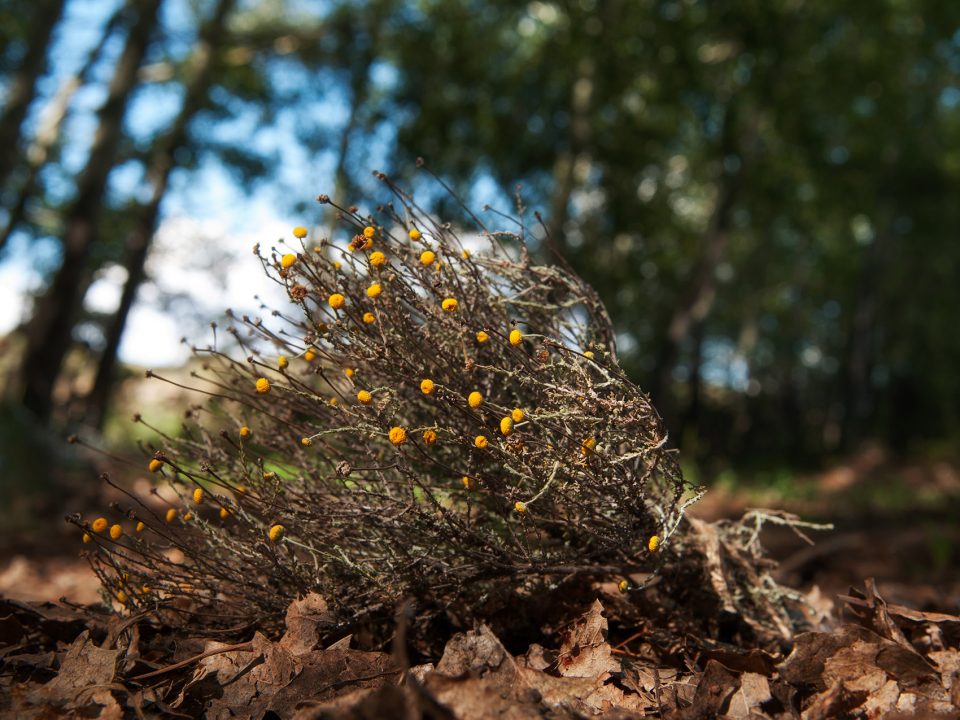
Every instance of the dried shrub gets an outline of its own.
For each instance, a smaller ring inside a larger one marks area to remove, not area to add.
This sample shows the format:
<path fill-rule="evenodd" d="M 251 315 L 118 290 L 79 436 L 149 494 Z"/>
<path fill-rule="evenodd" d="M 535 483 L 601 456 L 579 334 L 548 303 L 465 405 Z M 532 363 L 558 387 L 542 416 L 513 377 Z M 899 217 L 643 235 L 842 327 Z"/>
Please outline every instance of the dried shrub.
<path fill-rule="evenodd" d="M 534 263 L 527 249 L 528 231 L 521 221 L 503 217 L 508 230 L 490 230 L 481 221 L 467 239 L 449 224 L 439 223 L 381 174 L 394 199 L 371 218 L 341 208 L 346 241 L 308 243 L 299 227 L 300 251 L 254 249 L 268 276 L 285 288 L 295 312 L 274 310 L 270 321 L 242 317 L 229 331 L 244 360 L 216 345 L 194 348 L 204 365 L 193 377 L 209 401 L 192 409 L 180 437 L 162 436 L 150 466 L 176 488 L 180 501 L 165 512 L 137 501 L 123 510 L 133 522 L 118 538 L 75 518 L 95 546 L 89 555 L 107 590 L 128 607 L 163 605 L 227 624 L 279 621 L 291 600 L 312 590 L 325 596 L 343 623 L 391 613 L 398 599 L 412 595 L 422 607 L 466 617 L 481 614 L 501 592 L 534 594 L 574 574 L 620 580 L 655 577 L 668 557 L 684 510 L 701 492 L 684 481 L 660 418 L 646 396 L 617 366 L 609 319 L 594 290 L 567 268 Z"/>

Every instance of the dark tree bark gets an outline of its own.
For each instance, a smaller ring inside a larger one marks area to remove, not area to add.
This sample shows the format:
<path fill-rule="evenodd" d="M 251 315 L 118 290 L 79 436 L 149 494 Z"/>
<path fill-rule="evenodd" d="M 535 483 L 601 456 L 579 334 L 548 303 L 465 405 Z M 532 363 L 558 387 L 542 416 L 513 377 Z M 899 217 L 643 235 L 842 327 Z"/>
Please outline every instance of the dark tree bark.
<path fill-rule="evenodd" d="M 684 294 L 674 308 L 658 358 L 652 397 L 669 425 L 678 421 L 674 398 L 671 391 L 673 370 L 680 356 L 681 348 L 686 339 L 696 332 L 709 316 L 716 298 L 716 270 L 722 259 L 727 245 L 732 213 L 741 185 L 745 159 L 741 156 L 741 164 L 736 172 L 726 172 L 721 176 L 714 206 L 698 256 L 698 262 Z M 725 113 L 720 158 L 739 154 L 734 102 L 731 98 Z"/>
<path fill-rule="evenodd" d="M 4 186 L 10 173 L 16 164 L 18 155 L 16 151 L 19 141 L 21 126 L 30 105 L 34 98 L 37 80 L 43 75 L 46 65 L 50 39 L 63 11 L 64 0 L 38 0 L 31 30 L 26 40 L 27 50 L 22 62 L 10 83 L 6 106 L 0 116 L 0 189 Z"/>
<path fill-rule="evenodd" d="M 198 44 L 194 51 L 189 75 L 186 81 L 186 93 L 181 109 L 172 126 L 157 142 L 148 171 L 152 185 L 151 199 L 140 210 L 133 229 L 127 238 L 125 267 L 127 275 L 118 308 L 106 326 L 106 344 L 101 355 L 92 389 L 84 402 L 86 423 L 100 430 L 105 418 L 115 377 L 118 350 L 125 326 L 139 288 L 146 276 L 145 265 L 152 239 L 158 226 L 161 205 L 167 191 L 170 177 L 176 166 L 176 154 L 189 143 L 188 130 L 190 123 L 206 102 L 217 57 L 226 37 L 226 20 L 237 0 L 219 0 L 213 14 L 200 30 Z"/>
<path fill-rule="evenodd" d="M 72 331 L 85 288 L 90 250 L 97 241 L 97 229 L 109 174 L 114 165 L 122 136 L 122 123 L 131 93 L 137 81 L 137 72 L 145 55 L 156 20 L 161 0 L 140 0 L 136 6 L 137 13 L 109 86 L 107 99 L 98 111 L 98 125 L 86 166 L 78 181 L 77 194 L 65 217 L 62 263 L 47 291 L 36 302 L 33 314 L 26 328 L 26 346 L 19 373 L 22 402 L 42 422 L 48 422 L 52 411 L 52 392 L 70 345 Z"/>
<path fill-rule="evenodd" d="M 125 7 L 121 7 L 110 19 L 98 43 L 90 52 L 80 69 L 61 84 L 57 92 L 42 114 L 36 135 L 28 147 L 25 154 L 27 166 L 26 176 L 20 184 L 15 201 L 11 204 L 7 222 L 0 236 L 0 252 L 6 246 L 13 232 L 26 218 L 28 202 L 35 196 L 38 189 L 38 178 L 60 136 L 61 129 L 67 116 L 72 98 L 78 89 L 87 82 L 91 69 L 99 60 L 103 50 L 125 14 Z"/>

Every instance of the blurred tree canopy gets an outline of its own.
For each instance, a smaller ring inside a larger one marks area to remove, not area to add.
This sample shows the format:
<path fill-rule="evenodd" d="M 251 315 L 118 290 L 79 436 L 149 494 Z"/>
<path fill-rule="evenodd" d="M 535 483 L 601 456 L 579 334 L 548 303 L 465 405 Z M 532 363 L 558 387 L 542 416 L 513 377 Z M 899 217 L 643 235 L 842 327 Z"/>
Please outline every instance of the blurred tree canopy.
<path fill-rule="evenodd" d="M 325 229 L 330 220 L 303 202 L 320 191 L 357 204 L 372 203 L 370 169 L 408 178 L 419 155 L 469 201 L 508 208 L 517 183 L 527 207 L 543 210 L 542 258 L 557 250 L 599 290 L 616 323 L 621 364 L 651 393 L 678 442 L 694 457 L 741 461 L 779 458 L 799 463 L 876 439 L 902 451 L 960 436 L 960 334 L 955 330 L 960 282 L 960 4 L 943 0 L 852 0 L 830 4 L 803 0 L 589 0 L 517 3 L 500 0 L 345 0 L 313 3 L 290 0 L 127 0 L 103 5 L 94 25 L 101 34 L 79 48 L 72 34 L 89 3 L 5 0 L 0 5 L 0 82 L 3 86 L 0 262 L 14 262 L 11 237 L 23 248 L 53 241 L 61 250 L 18 335 L 24 351 L 10 362 L 9 401 L 23 404 L 46 424 L 103 423 L 121 334 L 145 272 L 151 241 L 170 201 L 213 163 L 237 177 L 237 192 L 274 193 L 284 213 L 308 212 Z M 122 265 L 126 284 L 117 313 L 97 318 L 84 312 L 82 299 L 99 269 Z M 57 392 L 67 356 L 82 338 L 97 379 L 86 389 L 69 388 L 66 408 Z M 292 174 L 284 161 L 295 146 L 308 171 Z M 417 175 L 414 186 L 443 202 Z"/>

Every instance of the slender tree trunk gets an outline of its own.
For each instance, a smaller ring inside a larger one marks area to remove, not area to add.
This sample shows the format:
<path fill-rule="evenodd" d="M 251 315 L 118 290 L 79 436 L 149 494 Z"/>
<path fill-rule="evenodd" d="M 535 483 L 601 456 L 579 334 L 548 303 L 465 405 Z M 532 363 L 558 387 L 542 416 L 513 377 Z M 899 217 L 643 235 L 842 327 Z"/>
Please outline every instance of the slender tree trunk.
<path fill-rule="evenodd" d="M 706 320 L 712 310 L 716 297 L 716 270 L 722 259 L 727 245 L 732 213 L 741 184 L 745 159 L 741 159 L 741 167 L 734 173 L 725 172 L 721 177 L 714 206 L 698 255 L 699 261 L 684 295 L 674 308 L 658 358 L 655 381 L 652 396 L 667 421 L 678 419 L 675 403 L 671 390 L 673 370 L 680 356 L 681 346 L 695 328 Z M 726 110 L 721 148 L 721 158 L 736 154 L 737 148 L 734 99 L 730 99 Z"/>
<path fill-rule="evenodd" d="M 219 0 L 212 16 L 201 29 L 186 83 L 186 94 L 180 111 L 167 133 L 158 140 L 149 171 L 152 187 L 150 200 L 143 206 L 127 239 L 125 264 L 127 275 L 118 308 L 105 327 L 106 343 L 99 362 L 93 386 L 85 401 L 85 422 L 100 430 L 106 416 L 117 363 L 117 356 L 125 325 L 139 288 L 146 276 L 145 265 L 152 239 L 157 229 L 162 201 L 168 189 L 170 176 L 175 168 L 177 151 L 189 144 L 188 131 L 190 123 L 206 102 L 217 57 L 226 35 L 226 19 L 237 0 Z"/>
<path fill-rule="evenodd" d="M 8 220 L 0 236 L 0 253 L 7 244 L 13 232 L 25 219 L 27 207 L 30 200 L 37 192 L 39 173 L 47 162 L 58 139 L 72 99 L 77 90 L 88 81 L 89 74 L 92 68 L 98 61 L 107 42 L 112 36 L 125 12 L 125 8 L 121 7 L 110 19 L 98 43 L 90 52 L 81 68 L 73 75 L 62 83 L 56 94 L 43 111 L 35 138 L 26 150 L 27 174 L 20 185 L 16 199 L 11 205 Z"/>
<path fill-rule="evenodd" d="M 142 0 L 137 4 L 138 14 L 132 26 L 109 86 L 107 99 L 98 111 L 98 127 L 85 168 L 78 183 L 77 194 L 65 218 L 62 264 L 44 295 L 38 299 L 26 331 L 26 346 L 19 373 L 23 404 L 43 422 L 48 422 L 52 411 L 52 392 L 70 345 L 72 330 L 82 298 L 90 250 L 97 240 L 97 229 L 109 173 L 114 164 L 122 135 L 122 123 L 131 93 L 137 80 L 137 72 L 147 49 L 161 0 Z"/>
<path fill-rule="evenodd" d="M 573 85 L 571 96 L 571 116 L 569 147 L 558 154 L 553 170 L 553 187 L 549 216 L 546 229 L 550 241 L 563 248 L 563 231 L 569 217 L 569 204 L 578 181 L 577 174 L 577 165 L 588 159 L 586 154 L 590 139 L 590 117 L 595 89 L 595 63 L 592 58 L 583 58 L 578 65 L 577 79 Z"/>
<path fill-rule="evenodd" d="M 879 301 L 877 293 L 877 278 L 882 250 L 883 237 L 878 235 L 865 251 L 858 278 L 853 317 L 851 322 L 844 354 L 841 377 L 842 389 L 843 419 L 840 436 L 840 448 L 851 451 L 863 438 L 864 425 L 873 408 L 873 400 L 870 377 L 874 364 L 876 327 Z"/>
<path fill-rule="evenodd" d="M 10 82 L 6 105 L 0 117 L 0 190 L 4 186 L 9 175 L 16 164 L 21 125 L 34 98 L 37 81 L 45 70 L 50 40 L 54 28 L 63 12 L 64 0 L 38 0 L 32 28 L 26 39 L 27 49 L 21 65 Z"/>
<path fill-rule="evenodd" d="M 353 136 L 360 122 L 361 114 L 368 99 L 369 77 L 371 67 L 376 57 L 384 19 L 392 4 L 391 0 L 381 0 L 370 5 L 364 12 L 364 18 L 369 24 L 369 39 L 366 45 L 356 53 L 354 61 L 350 65 L 350 88 L 351 94 L 349 115 L 339 140 L 334 181 L 334 204 L 341 207 L 348 203 L 353 190 L 353 184 L 348 170 L 349 156 Z M 337 211 L 332 206 L 328 212 L 327 227 L 327 236 L 331 237 L 339 224 L 336 217 Z"/>

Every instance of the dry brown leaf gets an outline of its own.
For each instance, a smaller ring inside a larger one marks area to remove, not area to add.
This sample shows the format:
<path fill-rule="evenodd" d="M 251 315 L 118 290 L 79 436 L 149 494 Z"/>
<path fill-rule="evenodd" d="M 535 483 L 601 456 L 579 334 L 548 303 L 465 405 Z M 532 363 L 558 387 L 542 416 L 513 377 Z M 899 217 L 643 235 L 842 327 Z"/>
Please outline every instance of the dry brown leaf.
<path fill-rule="evenodd" d="M 30 693 L 30 702 L 36 705 L 53 705 L 75 710 L 84 708 L 83 714 L 90 717 L 119 718 L 123 715 L 119 705 L 107 687 L 114 683 L 119 652 L 115 650 L 100 648 L 91 640 L 89 631 L 84 631 L 73 642 L 62 662 L 58 675 L 49 682 Z M 90 705 L 103 706 L 100 711 L 91 710 Z"/>
<path fill-rule="evenodd" d="M 436 666 L 436 673 L 452 677 L 472 676 L 477 677 L 495 677 L 500 685 L 512 686 L 521 678 L 518 665 L 489 628 L 483 624 L 479 629 L 465 633 L 458 633 L 448 641 L 441 659 Z"/>
<path fill-rule="evenodd" d="M 596 599 L 586 613 L 574 622 L 572 626 L 564 635 L 557 659 L 557 669 L 560 675 L 566 677 L 580 677 L 595 678 L 607 673 L 620 671 L 621 663 L 613 657 L 611 648 L 607 641 L 608 621 L 603 615 L 604 607 Z"/>
<path fill-rule="evenodd" d="M 315 593 L 309 593 L 303 598 L 293 601 L 288 608 L 286 614 L 286 632 L 278 644 L 286 651 L 294 655 L 301 655 L 316 648 L 320 640 L 323 629 L 332 625 L 334 620 L 326 601 L 323 597 Z"/>
<path fill-rule="evenodd" d="M 739 720 L 749 718 L 753 713 L 762 714 L 759 706 L 772 699 L 768 678 L 762 674 L 746 672 L 740 676 L 740 687 L 731 697 L 727 714 L 732 718 Z"/>

